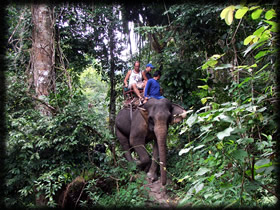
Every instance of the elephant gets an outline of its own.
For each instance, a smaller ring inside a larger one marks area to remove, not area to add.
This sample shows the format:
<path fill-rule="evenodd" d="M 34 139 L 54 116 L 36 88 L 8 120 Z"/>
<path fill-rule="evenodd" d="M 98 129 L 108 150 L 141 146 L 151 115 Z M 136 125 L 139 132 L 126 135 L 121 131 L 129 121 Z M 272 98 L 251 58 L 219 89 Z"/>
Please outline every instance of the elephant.
<path fill-rule="evenodd" d="M 127 161 L 134 161 L 131 155 L 132 149 L 139 155 L 140 161 L 136 161 L 138 166 L 143 170 L 147 172 L 147 176 L 152 182 L 157 180 L 158 156 L 160 160 L 160 181 L 162 186 L 166 185 L 167 178 L 166 171 L 166 162 L 167 150 L 166 141 L 169 123 L 170 124 L 179 122 L 186 117 L 186 111 L 180 106 L 171 102 L 165 98 L 159 99 L 151 98 L 144 104 L 143 104 L 132 111 L 130 108 L 124 108 L 120 110 L 116 117 L 115 124 L 115 129 L 116 135 L 124 152 L 124 155 Z M 153 150 L 153 157 L 151 162 L 151 160 L 148 153 L 144 147 L 146 143 L 153 141 L 154 139 Z"/>

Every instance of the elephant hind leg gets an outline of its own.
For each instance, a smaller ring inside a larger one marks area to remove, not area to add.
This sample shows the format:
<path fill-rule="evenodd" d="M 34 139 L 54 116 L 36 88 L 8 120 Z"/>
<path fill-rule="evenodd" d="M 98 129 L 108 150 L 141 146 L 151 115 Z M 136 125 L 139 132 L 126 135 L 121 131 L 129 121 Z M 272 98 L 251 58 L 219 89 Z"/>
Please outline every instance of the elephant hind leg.
<path fill-rule="evenodd" d="M 128 137 L 127 137 L 121 132 L 117 129 L 116 130 L 116 135 L 122 147 L 122 148 L 125 152 L 125 154 L 124 155 L 127 160 L 128 161 L 132 162 L 133 161 L 133 157 L 132 159 L 130 148 L 129 141 Z"/>

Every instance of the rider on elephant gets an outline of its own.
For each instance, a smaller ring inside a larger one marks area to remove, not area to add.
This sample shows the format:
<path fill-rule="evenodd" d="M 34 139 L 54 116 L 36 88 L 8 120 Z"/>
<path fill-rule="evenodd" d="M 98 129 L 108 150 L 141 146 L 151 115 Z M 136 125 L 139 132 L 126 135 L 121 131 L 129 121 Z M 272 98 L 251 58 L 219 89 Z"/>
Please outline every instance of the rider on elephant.
<path fill-rule="evenodd" d="M 128 71 L 124 80 L 124 83 L 125 87 L 129 87 L 128 88 L 133 90 L 137 96 L 141 101 L 145 99 L 141 96 L 139 89 L 144 89 L 145 87 L 146 81 L 148 80 L 146 76 L 143 71 L 140 71 L 140 62 L 138 61 L 136 61 L 134 67 L 134 69 Z M 129 83 L 127 82 L 129 79 Z"/>
<path fill-rule="evenodd" d="M 144 74 L 145 74 L 148 80 L 152 78 L 152 76 L 150 72 L 151 72 L 151 70 L 155 68 L 151 63 L 149 63 L 146 65 L 146 69 L 144 70 Z"/>
<path fill-rule="evenodd" d="M 146 85 L 144 93 L 145 100 L 144 103 L 146 103 L 149 98 L 153 98 L 160 99 L 164 98 L 161 94 L 161 89 L 158 80 L 159 80 L 161 76 L 161 72 L 158 70 L 154 72 L 153 77 L 152 79 L 149 79 Z"/>

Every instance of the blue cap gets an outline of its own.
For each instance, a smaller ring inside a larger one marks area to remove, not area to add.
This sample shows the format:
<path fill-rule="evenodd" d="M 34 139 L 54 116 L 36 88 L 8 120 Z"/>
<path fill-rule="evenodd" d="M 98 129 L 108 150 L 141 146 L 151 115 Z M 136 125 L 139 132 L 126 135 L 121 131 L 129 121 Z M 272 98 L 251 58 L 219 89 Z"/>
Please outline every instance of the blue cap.
<path fill-rule="evenodd" d="M 156 68 L 150 63 L 145 66 L 147 67 Z"/>

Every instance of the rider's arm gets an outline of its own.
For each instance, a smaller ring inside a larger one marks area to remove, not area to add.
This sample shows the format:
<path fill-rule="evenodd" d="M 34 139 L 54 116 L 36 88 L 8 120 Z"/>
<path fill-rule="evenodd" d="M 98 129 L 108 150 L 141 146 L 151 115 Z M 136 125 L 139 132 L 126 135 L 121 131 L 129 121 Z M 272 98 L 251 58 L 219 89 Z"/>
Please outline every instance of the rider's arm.
<path fill-rule="evenodd" d="M 146 70 L 142 71 L 142 77 L 146 82 L 148 79 L 146 75 L 146 71 L 144 71 Z"/>
<path fill-rule="evenodd" d="M 148 80 L 148 81 L 145 88 L 144 97 L 147 98 L 148 96 L 149 91 L 151 84 L 151 80 Z"/>
<path fill-rule="evenodd" d="M 129 87 L 128 86 L 127 82 L 130 76 L 131 72 L 131 70 L 129 70 L 126 75 L 125 80 L 124 78 L 124 83 L 125 87 Z"/>

